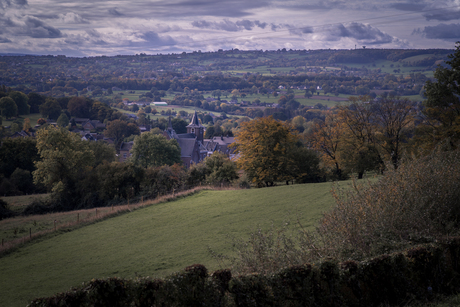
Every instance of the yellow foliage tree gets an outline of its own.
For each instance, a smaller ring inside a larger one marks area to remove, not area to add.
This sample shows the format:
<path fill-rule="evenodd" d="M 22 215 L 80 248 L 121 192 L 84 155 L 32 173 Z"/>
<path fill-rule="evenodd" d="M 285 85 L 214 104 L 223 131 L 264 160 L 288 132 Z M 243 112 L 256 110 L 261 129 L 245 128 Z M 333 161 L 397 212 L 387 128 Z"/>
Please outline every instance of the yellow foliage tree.
<path fill-rule="evenodd" d="M 238 153 L 237 165 L 244 170 L 253 183 L 259 186 L 265 185 L 271 186 L 278 181 L 286 181 L 286 183 L 296 178 L 298 168 L 295 156 L 298 147 L 296 145 L 298 138 L 290 126 L 280 121 L 276 120 L 271 117 L 258 118 L 249 122 L 242 123 L 240 130 L 235 138 L 235 143 L 232 145 Z"/>

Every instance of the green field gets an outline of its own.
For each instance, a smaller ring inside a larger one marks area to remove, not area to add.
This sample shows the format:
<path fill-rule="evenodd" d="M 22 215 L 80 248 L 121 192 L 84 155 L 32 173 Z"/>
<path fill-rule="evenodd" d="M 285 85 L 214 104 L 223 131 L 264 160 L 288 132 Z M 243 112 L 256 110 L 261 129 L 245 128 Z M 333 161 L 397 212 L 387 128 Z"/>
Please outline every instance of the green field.
<path fill-rule="evenodd" d="M 7 119 L 9 120 L 3 119 L 2 124 L 4 126 L 10 126 L 13 122 L 17 121 L 21 123 L 19 128 L 22 129 L 23 127 L 24 120 L 25 118 L 29 118 L 30 120 L 30 124 L 32 128 L 37 124 L 37 120 L 43 116 L 39 113 L 32 113 L 34 114 L 24 115 L 18 116 L 17 118 L 9 119 Z"/>
<path fill-rule="evenodd" d="M 30 299 L 40 296 L 49 296 L 57 292 L 65 291 L 93 278 L 102 278 L 112 276 L 124 277 L 147 276 L 164 276 L 194 263 L 201 263 L 213 270 L 221 268 L 217 260 L 213 259 L 208 251 L 208 247 L 217 252 L 232 256 L 231 240 L 228 236 L 238 238 L 245 238 L 259 226 L 263 229 L 267 229 L 273 224 L 278 228 L 286 220 L 295 221 L 298 217 L 306 228 L 313 229 L 322 213 L 330 208 L 334 202 L 330 193 L 331 183 L 320 183 L 259 189 L 223 191 L 203 191 L 189 197 L 170 202 L 155 205 L 71 231 L 58 231 L 58 235 L 36 240 L 13 252 L 0 258 L 0 306 L 25 306 Z"/>

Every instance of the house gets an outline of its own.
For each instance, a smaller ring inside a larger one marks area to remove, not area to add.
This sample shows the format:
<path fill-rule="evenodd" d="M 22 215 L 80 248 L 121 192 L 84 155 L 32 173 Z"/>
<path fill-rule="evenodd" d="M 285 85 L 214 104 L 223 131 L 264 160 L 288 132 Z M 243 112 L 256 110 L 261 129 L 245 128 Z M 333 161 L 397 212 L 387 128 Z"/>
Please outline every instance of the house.
<path fill-rule="evenodd" d="M 203 144 L 204 126 L 202 126 L 198 119 L 196 111 L 195 112 L 190 123 L 187 127 L 187 133 L 183 134 L 177 134 L 173 128 L 170 117 L 168 127 L 164 134 L 167 139 L 176 139 L 181 149 L 181 159 L 184 165 L 188 168 L 194 163 L 198 163 L 202 161 L 207 155 L 207 151 Z"/>
<path fill-rule="evenodd" d="M 35 137 L 35 133 L 33 132 L 27 132 L 23 130 L 22 131 L 16 132 L 9 137 L 12 138 L 20 138 Z"/>
<path fill-rule="evenodd" d="M 129 141 L 131 142 L 122 142 L 119 149 L 119 154 L 118 159 L 119 157 L 119 162 L 125 162 L 133 155 L 130 152 L 133 146 L 134 141 Z"/>
<path fill-rule="evenodd" d="M 203 143 L 203 145 L 206 149 L 208 151 L 208 155 L 210 155 L 214 152 L 219 152 L 224 154 L 231 158 L 233 156 L 234 150 L 228 146 L 234 142 L 234 137 L 227 137 L 221 136 L 219 137 L 214 137 L 211 139 L 205 139 Z"/>
<path fill-rule="evenodd" d="M 101 130 L 105 129 L 106 125 L 98 120 L 89 120 L 89 119 L 81 125 L 86 130 Z"/>

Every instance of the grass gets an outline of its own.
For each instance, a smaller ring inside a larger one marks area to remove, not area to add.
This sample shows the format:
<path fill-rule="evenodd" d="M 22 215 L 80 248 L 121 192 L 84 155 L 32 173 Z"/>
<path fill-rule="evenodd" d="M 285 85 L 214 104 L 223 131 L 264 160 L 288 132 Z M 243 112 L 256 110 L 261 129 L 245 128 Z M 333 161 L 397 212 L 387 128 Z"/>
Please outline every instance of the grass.
<path fill-rule="evenodd" d="M 33 113 L 31 114 L 18 116 L 17 118 L 7 119 L 9 120 L 3 119 L 2 124 L 4 126 L 10 126 L 13 122 L 17 121 L 21 123 L 20 127 L 18 128 L 22 129 L 23 127 L 24 120 L 25 118 L 29 118 L 30 120 L 30 124 L 32 128 L 37 124 L 37 120 L 43 116 L 39 113 Z"/>
<path fill-rule="evenodd" d="M 5 197 L 1 197 L 1 199 L 8 203 L 10 207 L 10 209 L 17 213 L 21 213 L 25 207 L 31 203 L 33 201 L 37 199 L 44 199 L 48 197 L 48 194 L 34 194 L 32 195 L 10 196 Z"/>
<path fill-rule="evenodd" d="M 248 190 L 216 191 L 203 191 L 188 197 L 174 201 L 157 204 L 71 231 L 59 230 L 52 235 L 33 241 L 14 251 L 0 258 L 0 306 L 25 306 L 30 299 L 40 296 L 47 296 L 69 289 L 93 278 L 100 278 L 112 276 L 126 277 L 143 276 L 162 276 L 194 263 L 202 263 L 211 270 L 220 269 L 218 261 L 212 258 L 208 251 L 208 247 L 219 253 L 232 254 L 231 240 L 226 236 L 245 237 L 258 226 L 267 230 L 271 224 L 280 225 L 286 219 L 295 220 L 298 216 L 305 227 L 312 229 L 316 224 L 322 213 L 333 205 L 333 199 L 329 192 L 331 188 L 331 183 L 321 183 Z"/>

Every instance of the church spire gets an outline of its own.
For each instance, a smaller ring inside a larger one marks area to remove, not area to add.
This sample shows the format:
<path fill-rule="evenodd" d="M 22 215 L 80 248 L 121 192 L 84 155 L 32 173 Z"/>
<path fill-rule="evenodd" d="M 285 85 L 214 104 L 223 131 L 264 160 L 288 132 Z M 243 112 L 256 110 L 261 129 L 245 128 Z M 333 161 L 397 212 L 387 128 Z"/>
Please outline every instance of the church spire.
<path fill-rule="evenodd" d="M 198 116 L 196 110 L 195 110 L 194 114 L 190 123 L 187 127 L 187 133 L 192 133 L 196 135 L 198 141 L 203 141 L 204 129 L 204 128 L 199 121 Z"/>

